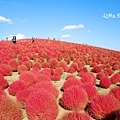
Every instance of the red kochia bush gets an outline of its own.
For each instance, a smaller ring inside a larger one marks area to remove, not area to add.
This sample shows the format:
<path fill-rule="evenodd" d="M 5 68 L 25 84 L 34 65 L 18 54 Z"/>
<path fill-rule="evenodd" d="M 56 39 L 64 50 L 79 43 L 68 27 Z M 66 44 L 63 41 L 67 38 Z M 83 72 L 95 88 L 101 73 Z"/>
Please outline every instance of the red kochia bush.
<path fill-rule="evenodd" d="M 101 79 L 107 76 L 105 74 L 102 70 L 102 72 L 100 72 L 96 74 L 96 78 L 100 80 Z"/>
<path fill-rule="evenodd" d="M 99 66 L 94 66 L 92 70 L 93 72 L 97 73 L 102 71 L 102 68 Z"/>
<path fill-rule="evenodd" d="M 4 79 L 4 77 L 0 72 L 0 88 L 3 89 L 7 88 L 9 85 L 6 79 Z"/>
<path fill-rule="evenodd" d="M 2 96 L 2 98 L 0 98 L 0 120 L 22 120 L 22 113 L 21 106 L 16 102 L 12 100 L 6 96 Z"/>
<path fill-rule="evenodd" d="M 22 60 L 23 56 L 20 54 L 17 55 L 18 60 Z"/>
<path fill-rule="evenodd" d="M 45 75 L 46 74 L 49 78 L 51 75 L 51 68 L 45 68 L 41 70 L 40 73 L 41 73 Z"/>
<path fill-rule="evenodd" d="M 23 73 L 19 76 L 19 80 L 23 82 L 26 86 L 27 87 L 33 84 L 37 81 L 35 76 L 34 73 L 33 73 L 29 71 Z"/>
<path fill-rule="evenodd" d="M 42 62 L 41 65 L 42 68 L 46 68 L 49 67 L 49 63 L 46 61 L 44 62 Z"/>
<path fill-rule="evenodd" d="M 109 116 L 107 115 L 111 114 L 119 109 L 119 104 L 117 100 L 112 96 L 110 95 L 97 95 L 96 97 L 92 99 L 87 109 L 88 112 L 93 118 L 98 119 L 103 119 L 107 117 L 105 116 Z"/>
<path fill-rule="evenodd" d="M 119 82 L 120 80 L 120 73 L 117 73 L 113 75 L 110 79 L 112 84 L 115 84 Z"/>
<path fill-rule="evenodd" d="M 69 68 L 68 66 L 68 71 L 66 72 L 72 73 L 76 72 L 75 68 L 70 66 Z"/>
<path fill-rule="evenodd" d="M 10 85 L 8 89 L 10 95 L 14 95 L 12 96 L 16 95 L 16 93 L 25 89 L 26 88 L 24 83 L 22 81 L 18 80 L 16 81 L 15 81 L 12 83 Z"/>
<path fill-rule="evenodd" d="M 104 88 L 109 88 L 111 84 L 111 82 L 109 78 L 108 77 L 104 77 L 100 79 L 100 86 Z"/>
<path fill-rule="evenodd" d="M 54 69 L 58 66 L 59 62 L 56 58 L 52 58 L 54 59 L 49 59 L 49 62 L 48 60 L 50 67 L 50 68 L 54 68 Z"/>
<path fill-rule="evenodd" d="M 116 87 L 112 89 L 111 90 L 109 93 L 109 94 L 114 96 L 114 97 L 120 101 L 120 87 Z"/>
<path fill-rule="evenodd" d="M 112 67 L 113 70 L 118 70 L 120 68 L 118 64 L 114 64 Z"/>
<path fill-rule="evenodd" d="M 76 78 L 74 77 L 70 77 L 72 78 L 68 78 L 67 81 L 65 81 L 62 87 L 63 92 L 64 91 L 69 88 L 73 86 L 77 86 L 75 85 L 80 86 L 82 85 L 82 82 Z"/>
<path fill-rule="evenodd" d="M 6 96 L 6 93 L 4 92 L 5 91 L 0 88 L 0 100 L 3 99 L 1 98 Z"/>
<path fill-rule="evenodd" d="M 106 70 L 108 74 L 110 76 L 115 72 L 110 68 L 106 68 L 105 72 Z"/>
<path fill-rule="evenodd" d="M 64 115 L 60 120 L 92 120 L 92 119 L 88 114 L 79 112 L 75 111 L 77 112 L 71 112 Z"/>
<path fill-rule="evenodd" d="M 12 75 L 12 71 L 10 66 L 6 64 L 1 64 L 0 67 L 1 72 L 4 76 L 8 76 Z"/>
<path fill-rule="evenodd" d="M 96 79 L 94 75 L 90 72 L 84 72 L 86 73 L 82 75 L 81 81 L 84 83 L 89 83 L 93 85 L 97 84 L 96 83 Z"/>
<path fill-rule="evenodd" d="M 46 74 L 43 72 L 38 71 L 35 76 L 36 76 L 36 81 L 39 82 L 47 81 L 50 82 L 51 80 L 50 76 L 49 78 L 49 74 L 50 73 Z"/>
<path fill-rule="evenodd" d="M 32 67 L 34 70 L 36 68 L 41 69 L 41 64 L 39 62 L 35 62 Z"/>
<path fill-rule="evenodd" d="M 25 107 L 26 103 L 26 98 L 28 98 L 28 97 L 32 92 L 33 91 L 29 89 L 25 89 L 23 90 L 22 90 L 16 93 L 16 96 L 17 100 L 21 103 L 23 108 Z"/>
<path fill-rule="evenodd" d="M 18 68 L 18 73 L 20 74 L 29 70 L 28 69 L 25 65 L 21 64 L 23 65 L 19 65 Z"/>
<path fill-rule="evenodd" d="M 51 82 L 46 81 L 44 82 L 37 83 L 32 86 L 32 88 L 30 88 L 33 92 L 36 91 L 34 92 L 39 91 L 42 89 L 46 90 L 48 93 L 52 95 L 56 98 L 57 98 L 59 93 L 57 89 Z M 29 88 L 28 87 L 28 89 L 29 89 Z"/>
<path fill-rule="evenodd" d="M 51 80 L 54 81 L 59 81 L 61 79 L 61 75 L 51 75 Z"/>
<path fill-rule="evenodd" d="M 57 75 L 62 75 L 64 73 L 64 69 L 61 67 L 57 67 L 54 69 L 53 70 L 54 73 L 52 74 Z"/>
<path fill-rule="evenodd" d="M 8 64 L 11 68 L 12 71 L 17 71 L 18 65 L 18 63 L 15 59 L 11 59 L 8 63 Z"/>
<path fill-rule="evenodd" d="M 25 56 L 22 58 L 22 60 L 23 62 L 31 60 L 28 58 L 30 57 Z"/>
<path fill-rule="evenodd" d="M 58 65 L 58 67 L 62 67 L 64 70 L 65 73 L 68 69 L 67 62 L 63 61 L 60 61 Z"/>
<path fill-rule="evenodd" d="M 58 114 L 58 107 L 56 99 L 47 92 L 43 90 L 41 91 L 40 91 L 30 95 L 27 99 L 26 102 L 26 110 L 28 117 L 29 120 L 55 120 Z"/>
<path fill-rule="evenodd" d="M 32 66 L 32 63 L 29 61 L 24 61 L 26 62 L 21 63 L 26 66 L 29 71 Z"/>
<path fill-rule="evenodd" d="M 98 93 L 97 88 L 94 86 L 88 83 L 85 83 L 80 86 L 87 92 L 89 99 L 90 100 L 94 98 Z"/>
<path fill-rule="evenodd" d="M 75 71 L 78 71 L 78 67 L 79 68 L 77 63 L 75 62 L 74 61 L 71 65 L 71 67 L 74 67 Z"/>
<path fill-rule="evenodd" d="M 86 67 L 82 67 L 81 66 L 80 71 L 78 74 L 79 77 L 81 77 L 87 72 L 88 72 L 87 68 Z"/>
<path fill-rule="evenodd" d="M 88 97 L 86 92 L 83 88 L 76 86 L 74 86 L 70 88 L 65 90 L 65 92 L 63 94 L 62 98 L 60 99 L 60 103 L 65 109 L 76 110 L 83 110 L 86 106 L 88 102 Z"/>

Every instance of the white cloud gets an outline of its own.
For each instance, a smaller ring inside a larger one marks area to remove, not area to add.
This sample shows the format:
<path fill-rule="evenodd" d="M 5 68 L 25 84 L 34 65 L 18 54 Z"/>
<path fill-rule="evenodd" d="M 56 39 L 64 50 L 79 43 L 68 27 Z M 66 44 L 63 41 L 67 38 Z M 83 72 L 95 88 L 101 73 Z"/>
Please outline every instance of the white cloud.
<path fill-rule="evenodd" d="M 16 35 L 17 40 L 18 39 L 22 39 L 25 38 L 25 35 L 20 33 Z"/>
<path fill-rule="evenodd" d="M 61 36 L 64 38 L 67 37 L 72 37 L 70 35 L 66 34 Z"/>
<path fill-rule="evenodd" d="M 12 24 L 12 20 L 10 19 L 8 19 L 2 16 L 0 16 L 0 21 L 2 22 L 6 22 L 10 24 Z"/>
<path fill-rule="evenodd" d="M 66 30 L 71 30 L 80 28 L 84 28 L 84 25 L 82 24 L 78 24 L 80 25 L 71 25 L 65 26 L 65 27 L 61 29 L 61 31 Z"/>
<path fill-rule="evenodd" d="M 21 39 L 25 38 L 25 35 L 20 33 L 19 33 L 15 35 L 11 35 L 5 36 L 9 39 L 7 40 L 12 40 L 12 37 L 15 36 L 16 36 L 16 39 Z"/>

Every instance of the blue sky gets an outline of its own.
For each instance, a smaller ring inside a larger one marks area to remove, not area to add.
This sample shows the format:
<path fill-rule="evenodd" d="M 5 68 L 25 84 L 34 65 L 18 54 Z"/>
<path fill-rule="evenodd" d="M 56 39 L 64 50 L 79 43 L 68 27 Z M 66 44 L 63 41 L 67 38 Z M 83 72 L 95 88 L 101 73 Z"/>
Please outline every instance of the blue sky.
<path fill-rule="evenodd" d="M 89 45 L 97 46 L 105 48 L 112 49 L 120 51 L 120 0 L 0 0 L 0 39 L 5 39 L 6 37 L 11 38 L 12 35 L 16 35 L 18 39 L 19 38 L 27 37 L 53 38 L 65 41 L 80 43 L 86 43 Z"/>

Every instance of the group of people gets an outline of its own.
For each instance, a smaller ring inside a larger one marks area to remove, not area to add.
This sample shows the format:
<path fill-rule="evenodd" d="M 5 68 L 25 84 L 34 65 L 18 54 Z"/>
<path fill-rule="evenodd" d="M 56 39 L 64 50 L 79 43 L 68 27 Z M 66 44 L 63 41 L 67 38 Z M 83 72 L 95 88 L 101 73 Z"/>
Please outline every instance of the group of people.
<path fill-rule="evenodd" d="M 13 36 L 12 40 L 14 44 L 15 43 L 18 42 L 16 40 L 16 36 Z"/>
<path fill-rule="evenodd" d="M 12 41 L 15 45 L 17 43 L 16 36 L 13 36 Z M 32 36 L 32 44 L 34 42 L 34 38 Z"/>

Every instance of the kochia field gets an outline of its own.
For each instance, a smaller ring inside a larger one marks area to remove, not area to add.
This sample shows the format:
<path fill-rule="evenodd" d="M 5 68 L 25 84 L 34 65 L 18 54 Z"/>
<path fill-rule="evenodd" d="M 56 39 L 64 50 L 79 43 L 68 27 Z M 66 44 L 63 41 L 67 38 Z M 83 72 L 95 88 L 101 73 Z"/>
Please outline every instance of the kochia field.
<path fill-rule="evenodd" d="M 97 120 L 120 120 L 120 52 L 118 51 L 108 49 L 90 45 L 66 42 L 58 40 L 46 39 L 36 39 L 32 42 L 33 41 L 30 39 L 17 40 L 16 44 L 11 41 L 0 41 L 0 120 Z"/>

